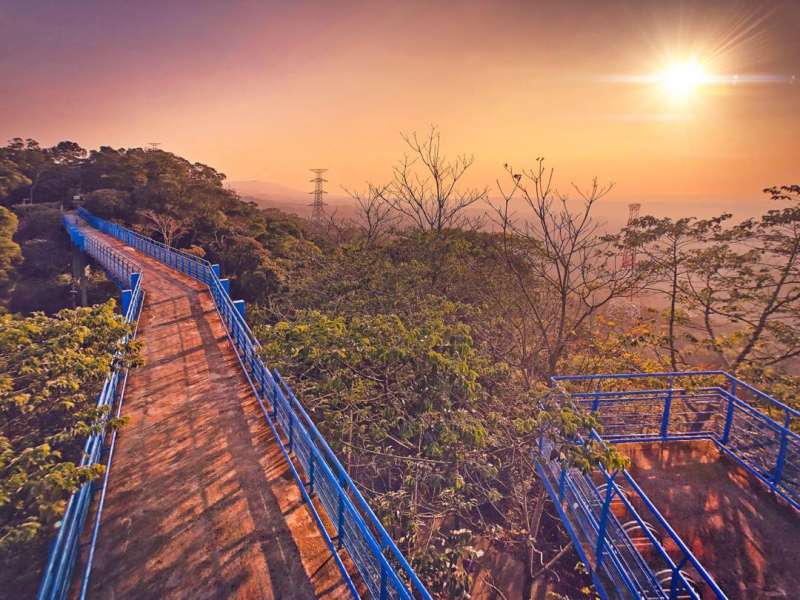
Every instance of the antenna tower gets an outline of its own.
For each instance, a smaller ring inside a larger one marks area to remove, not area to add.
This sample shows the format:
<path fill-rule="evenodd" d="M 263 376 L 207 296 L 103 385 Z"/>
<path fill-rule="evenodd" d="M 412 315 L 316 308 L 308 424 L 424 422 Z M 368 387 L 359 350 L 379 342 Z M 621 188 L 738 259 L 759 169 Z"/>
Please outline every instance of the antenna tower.
<path fill-rule="evenodd" d="M 622 259 L 622 264 L 623 268 L 634 269 L 636 264 L 636 247 L 628 247 L 623 250 Z M 637 203 L 629 204 L 629 215 L 627 225 L 629 226 L 633 224 L 635 220 L 639 218 L 641 204 Z"/>
<path fill-rule="evenodd" d="M 312 193 L 313 197 L 313 201 L 310 205 L 312 208 L 311 221 L 318 224 L 323 222 L 325 213 L 324 208 L 325 204 L 323 198 L 324 194 L 327 193 L 324 189 L 324 184 L 328 181 L 321 176 L 329 169 L 321 168 L 309 169 L 317 176 L 309 181 L 316 185 Z"/>
<path fill-rule="evenodd" d="M 148 150 L 153 151 L 158 150 L 162 143 L 158 142 L 150 142 L 146 145 L 148 146 Z"/>

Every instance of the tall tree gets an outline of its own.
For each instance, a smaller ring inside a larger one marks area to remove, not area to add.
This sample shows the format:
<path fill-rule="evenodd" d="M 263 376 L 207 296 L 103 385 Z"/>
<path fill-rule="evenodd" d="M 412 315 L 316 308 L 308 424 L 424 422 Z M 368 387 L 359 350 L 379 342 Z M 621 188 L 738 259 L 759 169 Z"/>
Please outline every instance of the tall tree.
<path fill-rule="evenodd" d="M 725 368 L 735 371 L 748 363 L 757 363 L 762 366 L 774 366 L 800 355 L 800 330 L 796 327 L 800 319 L 800 185 L 786 185 L 765 189 L 771 200 L 791 205 L 770 210 L 760 218 L 749 219 L 729 229 L 716 233 L 708 245 L 693 252 L 691 267 L 686 280 L 686 292 L 691 306 L 698 310 L 709 345 Z"/>
<path fill-rule="evenodd" d="M 714 219 L 697 221 L 693 216 L 676 219 L 647 216 L 637 219 L 623 230 L 622 246 L 636 250 L 638 260 L 635 266 L 646 284 L 645 289 L 667 298 L 666 331 L 665 340 L 671 369 L 675 371 L 686 364 L 678 343 L 678 326 L 687 322 L 680 309 L 686 297 L 684 286 L 691 267 L 692 252 L 702 246 L 706 238 L 720 231 L 721 223 L 731 215 L 724 215 Z"/>
<path fill-rule="evenodd" d="M 14 161 L 4 157 L 2 149 L 0 149 L 0 197 L 6 198 L 12 194 L 17 189 L 30 185 L 31 181 L 18 167 Z"/>
<path fill-rule="evenodd" d="M 433 126 L 426 136 L 420 136 L 415 132 L 409 135 L 402 135 L 409 151 L 393 169 L 393 179 L 387 186 L 372 186 L 389 205 L 412 224 L 419 231 L 441 236 L 446 229 L 463 227 L 468 224 L 469 219 L 464 210 L 487 198 L 487 189 L 461 187 L 462 179 L 475 160 L 473 156 L 459 155 L 451 161 L 442 150 L 440 131 Z"/>
<path fill-rule="evenodd" d="M 78 177 L 74 169 L 79 166 L 86 155 L 86 151 L 75 142 L 63 141 L 49 148 L 42 148 L 36 140 L 28 139 L 14 138 L 0 152 L 0 157 L 15 164 L 17 168 L 30 182 L 27 192 L 27 201 L 34 203 L 37 198 L 37 191 L 46 179 L 59 180 L 51 182 L 57 189 L 58 195 L 62 197 L 70 191 Z"/>
<path fill-rule="evenodd" d="M 601 186 L 596 179 L 586 191 L 573 185 L 580 207 L 573 211 L 570 199 L 557 191 L 553 184 L 553 170 L 545 168 L 543 159 L 539 158 L 534 169 L 518 172 L 506 165 L 511 184 L 506 189 L 497 181 L 502 200 L 494 205 L 497 222 L 501 229 L 502 250 L 523 318 L 527 319 L 524 340 L 517 334 L 516 341 L 518 347 L 524 344 L 535 352 L 527 352 L 533 363 L 530 368 L 539 376 L 546 377 L 556 372 L 557 366 L 571 345 L 583 334 L 593 318 L 612 300 L 625 295 L 638 287 L 639 277 L 634 269 L 623 266 L 618 259 L 617 238 L 602 234 L 591 213 L 596 203 L 610 191 L 611 185 Z M 514 206 L 519 196 L 532 215 L 529 220 L 517 220 Z"/>
<path fill-rule="evenodd" d="M 164 243 L 168 247 L 172 247 L 176 236 L 185 231 L 186 227 L 185 221 L 174 215 L 167 212 L 161 212 L 149 209 L 141 211 L 141 215 L 152 229 L 160 235 Z"/>

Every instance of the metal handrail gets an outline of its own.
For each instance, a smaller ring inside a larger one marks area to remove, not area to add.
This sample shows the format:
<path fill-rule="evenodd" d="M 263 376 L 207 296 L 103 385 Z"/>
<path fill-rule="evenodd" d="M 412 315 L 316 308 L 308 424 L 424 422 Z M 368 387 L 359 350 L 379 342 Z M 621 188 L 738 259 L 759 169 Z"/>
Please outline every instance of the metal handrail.
<path fill-rule="evenodd" d="M 207 285 L 236 354 L 263 410 L 266 418 L 300 488 L 301 492 L 353 595 L 358 596 L 355 585 L 336 552 L 335 544 L 346 549 L 372 597 L 384 599 L 390 597 L 432 599 L 430 594 L 378 519 L 338 459 L 323 438 L 290 388 L 265 365 L 260 355 L 261 347 L 243 316 L 235 306 L 220 278 L 218 267 L 206 260 L 172 248 L 117 224 L 106 221 L 81 208 L 77 213 L 90 225 L 169 266 Z M 317 493 L 321 505 L 336 532 L 335 536 L 329 535 L 310 496 Z M 292 452 L 305 472 L 304 480 L 289 458 Z M 398 570 L 388 561 L 387 554 L 400 566 Z M 285 445 L 280 434 L 289 441 Z"/>
<path fill-rule="evenodd" d="M 560 375 L 552 376 L 550 380 L 555 383 L 564 382 L 624 379 L 659 378 L 680 378 L 704 376 L 723 376 L 731 383 L 735 383 L 780 409 L 795 417 L 800 417 L 800 411 L 791 407 L 723 370 L 702 370 L 699 371 L 663 372 L 641 373 L 632 373 L 572 375 Z"/>
<path fill-rule="evenodd" d="M 659 441 L 693 439 L 705 439 L 710 441 L 790 505 L 800 509 L 799 468 L 790 458 L 800 454 L 800 435 L 791 429 L 791 420 L 799 412 L 723 371 L 693 371 L 689 372 L 637 373 L 554 376 L 551 381 L 565 394 L 596 415 L 601 424 L 607 425 L 609 431 L 603 434 L 593 431 L 591 437 L 603 444 L 630 441 Z M 680 562 L 666 561 L 674 577 L 684 579 L 680 585 L 692 585 L 681 576 L 681 568 L 690 563 L 718 599 L 725 595 L 627 470 L 621 470 L 625 482 L 679 549 L 683 558 Z M 570 520 L 580 523 L 594 517 L 578 514 L 590 510 L 577 501 L 573 506 L 558 507 L 559 513 L 576 545 L 582 543 Z M 644 378 L 666 379 L 667 386 L 659 384 L 649 388 L 602 390 L 601 383 L 605 380 L 639 380 Z M 673 386 L 674 381 L 683 378 L 721 376 L 726 378 L 728 390 L 721 386 L 686 388 Z M 555 502 L 559 504 L 565 489 L 570 489 L 577 499 L 580 490 L 570 484 L 572 475 L 562 468 L 558 491 L 547 481 L 545 486 Z M 628 582 L 636 580 L 632 568 L 612 556 L 611 566 L 619 570 L 617 582 L 632 590 Z M 735 394 L 742 389 L 755 395 L 761 406 L 770 411 L 781 410 L 785 416 L 783 424 Z M 540 463 L 557 472 L 559 468 L 540 447 Z M 615 488 L 626 508 L 638 522 L 638 516 L 624 493 Z M 573 391 L 562 384 L 592 382 L 592 388 Z M 616 486 L 611 475 L 600 466 L 598 470 L 608 484 Z M 673 584 L 668 596 L 675 599 L 680 590 Z M 592 574 L 600 588 L 604 583 L 593 569 Z M 604 530 L 598 527 L 594 534 L 603 540 Z M 663 556 L 654 540 L 650 539 L 651 545 Z M 546 478 L 549 470 L 536 468 Z M 599 488 L 589 480 L 597 495 Z"/>
<path fill-rule="evenodd" d="M 37 595 L 38 600 L 62 599 L 67 597 L 78 556 L 78 546 L 94 493 L 94 481 L 88 481 L 71 495 L 57 533 L 51 545 Z M 131 294 L 124 314 L 125 322 L 134 325 L 134 330 L 121 341 L 126 344 L 135 337 L 144 299 L 140 266 L 138 271 L 133 271 L 139 264 L 128 260 L 108 246 L 90 236 L 85 236 L 67 215 L 63 222 L 74 244 L 97 260 L 121 286 L 129 281 Z M 109 412 L 100 431 L 91 434 L 85 442 L 80 463 L 81 467 L 100 463 L 110 411 L 116 399 L 118 416 L 123 400 L 127 369 L 122 370 L 116 356 L 111 369 L 97 398 L 96 406 L 102 408 L 108 407 Z M 93 556 L 100 525 L 100 509 L 98 509 L 90 547 L 90 556 Z M 85 597 L 91 570 L 90 560 L 84 570 L 81 598 Z M 104 497 L 113 456 L 111 450 L 108 454 L 103 486 Z M 117 387 L 122 377 L 124 382 L 117 400 Z M 116 430 L 112 434 L 112 444 L 116 437 Z"/>

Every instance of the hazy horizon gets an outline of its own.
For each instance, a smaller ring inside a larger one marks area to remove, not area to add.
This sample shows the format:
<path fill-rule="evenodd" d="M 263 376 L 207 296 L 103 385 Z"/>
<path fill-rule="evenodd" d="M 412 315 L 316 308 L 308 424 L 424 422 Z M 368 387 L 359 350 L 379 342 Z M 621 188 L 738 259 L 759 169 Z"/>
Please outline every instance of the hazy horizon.
<path fill-rule="evenodd" d="M 762 203 L 761 188 L 797 181 L 800 87 L 795 80 L 800 66 L 800 3 L 709 0 L 671 3 L 630 1 L 545 3 L 475 1 L 456 6 L 421 3 L 254 4 L 243 2 L 214 5 L 145 2 L 122 6 L 89 1 L 79 5 L 0 1 L 4 106 L 0 118 L 0 138 L 32 137 L 47 145 L 69 138 L 85 146 L 135 147 L 158 141 L 163 149 L 219 169 L 233 182 L 260 180 L 304 192 L 309 190 L 310 167 L 327 167 L 331 194 L 390 179 L 392 166 L 405 150 L 399 132 L 424 131 L 433 123 L 439 126 L 445 151 L 476 155 L 465 184 L 494 188 L 505 163 L 530 168 L 540 155 L 556 168 L 559 187 L 588 183 L 594 177 L 617 184 L 607 202 L 678 203 L 718 203 L 749 209 Z M 705 80 L 690 96 L 670 97 L 652 77 L 671 64 L 689 60 L 702 62 Z"/>

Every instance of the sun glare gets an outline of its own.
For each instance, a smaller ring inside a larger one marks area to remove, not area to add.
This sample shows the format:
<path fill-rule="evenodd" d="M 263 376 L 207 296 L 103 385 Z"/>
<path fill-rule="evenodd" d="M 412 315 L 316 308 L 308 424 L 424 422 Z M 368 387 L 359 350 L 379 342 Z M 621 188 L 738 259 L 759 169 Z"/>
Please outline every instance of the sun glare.
<path fill-rule="evenodd" d="M 671 64 L 658 75 L 657 80 L 666 94 L 671 98 L 677 100 L 684 100 L 688 98 L 703 84 L 707 82 L 707 76 L 702 65 L 693 59 L 682 62 Z"/>

